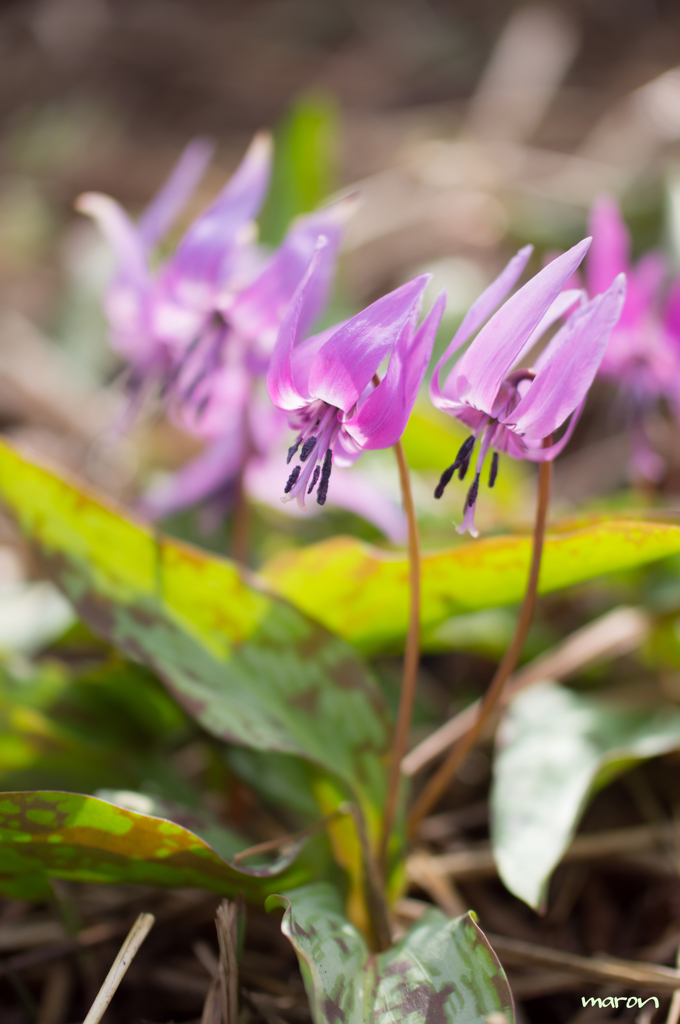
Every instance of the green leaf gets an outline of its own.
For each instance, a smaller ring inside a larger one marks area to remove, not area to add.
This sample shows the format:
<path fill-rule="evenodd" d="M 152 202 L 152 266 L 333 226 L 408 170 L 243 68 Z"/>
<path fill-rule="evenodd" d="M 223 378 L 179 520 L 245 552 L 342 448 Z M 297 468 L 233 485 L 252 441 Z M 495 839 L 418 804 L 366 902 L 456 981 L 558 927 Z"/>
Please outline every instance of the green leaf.
<path fill-rule="evenodd" d="M 260 218 L 260 236 L 264 242 L 276 245 L 280 243 L 291 220 L 300 214 L 314 210 L 335 189 L 336 145 L 338 112 L 336 104 L 330 97 L 320 94 L 303 96 L 294 104 L 277 133 L 272 180 L 269 194 Z"/>
<path fill-rule="evenodd" d="M 582 694 L 550 682 L 535 685 L 517 696 L 510 704 L 498 735 L 492 792 L 492 843 L 500 876 L 508 889 L 536 909 L 544 903 L 550 875 L 570 843 L 586 805 L 593 793 L 636 763 L 680 747 L 680 711 L 673 707 L 632 705 L 611 698 Z"/>
<path fill-rule="evenodd" d="M 295 886 L 307 880 L 307 869 L 291 863 L 299 848 L 267 867 L 235 868 L 228 864 L 202 839 L 186 828 L 167 820 L 132 811 L 91 796 L 54 792 L 17 792 L 0 794 L 0 892 L 13 898 L 44 899 L 50 896 L 49 878 L 102 883 L 125 883 L 203 888 L 227 896 L 242 892 L 246 898 L 256 901 L 285 884 Z"/>
<path fill-rule="evenodd" d="M 282 811 L 292 813 L 298 820 L 295 827 L 306 826 L 318 820 L 318 805 L 313 795 L 313 768 L 304 760 L 285 754 L 252 750 L 241 746 L 229 746 L 225 752 L 227 765 L 258 794 L 260 798 L 280 815 Z"/>
<path fill-rule="evenodd" d="M 134 789 L 149 787 L 171 800 L 194 804 L 201 801 L 194 789 L 174 766 L 172 755 L 178 747 L 202 735 L 148 669 L 120 658 L 115 652 L 105 648 L 99 655 L 91 649 L 86 655 L 89 663 L 84 670 L 55 660 L 50 656 L 33 665 L 25 664 L 18 676 L 12 675 L 12 665 L 0 665 L 0 790 L 54 789 L 90 793 L 99 788 Z M 105 658 L 101 664 L 91 664 L 96 656 Z"/>
<path fill-rule="evenodd" d="M 203 840 L 225 861 L 231 861 L 238 852 L 253 844 L 250 840 L 225 826 L 208 812 L 200 808 L 192 808 L 166 800 L 155 795 L 137 791 L 101 789 L 94 795 L 99 799 L 131 811 L 171 821 L 190 831 Z"/>
<path fill-rule="evenodd" d="M 368 654 L 401 649 L 406 634 L 408 610 L 408 563 L 404 554 L 393 554 L 350 537 L 337 537 L 327 541 L 280 553 L 262 568 L 262 574 L 283 597 Z M 441 649 L 441 640 L 433 634 L 438 626 L 453 615 L 520 602 L 523 595 L 530 561 L 531 537 L 511 535 L 464 543 L 448 550 L 423 554 L 421 618 L 424 649 Z M 544 543 L 539 590 L 543 594 L 609 573 L 634 567 L 680 552 L 680 525 L 629 514 L 624 518 L 601 518 L 566 522 L 552 527 Z"/>
<path fill-rule="evenodd" d="M 433 908 L 395 946 L 377 956 L 370 953 L 363 938 L 343 915 L 338 895 L 329 884 L 314 884 L 266 901 L 268 908 L 281 903 L 286 907 L 281 928 L 293 945 L 299 958 L 315 1024 L 366 1024 L 482 1024 L 492 1013 L 504 1013 L 509 1024 L 514 1021 L 511 992 L 499 961 L 471 915 L 452 920 Z"/>
<path fill-rule="evenodd" d="M 352 648 L 282 600 L 270 594 L 251 574 L 228 562 L 159 535 L 81 485 L 71 484 L 0 442 L 0 496 L 17 520 L 46 572 L 59 584 L 85 623 L 131 657 L 152 666 L 182 706 L 211 733 L 225 740 L 257 749 L 295 754 L 323 769 L 335 782 L 335 806 L 349 794 L 363 805 L 371 832 L 375 833 L 385 786 L 384 756 L 388 741 L 387 715 L 378 686 Z M 319 784 L 318 800 L 327 813 L 332 786 Z"/>

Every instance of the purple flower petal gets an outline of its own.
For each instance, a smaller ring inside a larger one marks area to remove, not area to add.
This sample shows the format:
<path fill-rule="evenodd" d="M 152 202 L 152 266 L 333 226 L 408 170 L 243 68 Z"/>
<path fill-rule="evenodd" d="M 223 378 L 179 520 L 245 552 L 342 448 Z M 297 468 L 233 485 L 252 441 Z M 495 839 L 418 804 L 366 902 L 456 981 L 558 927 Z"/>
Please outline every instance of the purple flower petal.
<path fill-rule="evenodd" d="M 530 336 L 519 358 L 520 360 L 527 355 L 548 329 L 577 305 L 587 300 L 585 291 L 578 289 L 568 289 L 559 294 Z"/>
<path fill-rule="evenodd" d="M 264 199 L 269 182 L 272 144 L 269 134 L 261 133 L 256 135 L 240 165 L 223 190 L 203 214 L 196 219 L 182 239 L 173 257 L 163 270 L 164 285 L 169 290 L 182 285 L 187 293 L 195 289 L 206 294 L 219 287 L 224 274 L 228 269 L 231 252 L 239 242 L 239 234 L 255 217 Z"/>
<path fill-rule="evenodd" d="M 473 335 L 496 309 L 520 277 L 533 251 L 533 245 L 528 245 L 519 251 L 509 262 L 501 273 L 485 290 L 472 305 L 463 319 L 450 344 L 436 365 L 430 389 L 431 398 L 435 406 L 441 397 L 440 376 L 442 367 L 461 346 Z"/>
<path fill-rule="evenodd" d="M 92 217 L 96 222 L 113 249 L 116 256 L 119 271 L 128 281 L 137 283 L 141 287 L 145 287 L 150 279 L 146 253 L 134 224 L 120 205 L 110 197 L 99 193 L 86 193 L 78 197 L 75 205 L 77 210 Z"/>
<path fill-rule="evenodd" d="M 607 290 L 618 275 L 629 270 L 630 237 L 626 225 L 621 216 L 618 204 L 611 196 L 603 196 L 596 200 L 591 210 L 589 221 L 589 230 L 593 240 L 586 265 L 586 276 L 589 294 L 594 296 Z"/>
<path fill-rule="evenodd" d="M 650 252 L 645 254 L 628 274 L 628 291 L 621 319 L 620 326 L 626 326 L 638 323 L 646 318 L 654 309 L 657 297 L 666 275 L 666 261 L 660 253 Z"/>
<path fill-rule="evenodd" d="M 325 238 L 321 237 L 317 241 L 316 248 L 305 274 L 283 316 L 266 375 L 266 385 L 269 396 L 278 408 L 291 411 L 301 408 L 309 401 L 309 395 L 302 386 L 302 382 L 296 383 L 293 371 L 293 350 L 299 334 L 299 325 L 308 298 L 314 289 L 314 278 L 321 259 L 323 250 L 327 244 Z"/>
<path fill-rule="evenodd" d="M 498 450 L 504 450 L 512 457 L 537 462 L 550 461 L 557 457 L 566 446 L 571 438 L 579 419 L 585 403 L 585 399 L 572 414 L 566 429 L 562 437 L 551 445 L 544 447 L 542 439 L 532 441 L 515 434 L 510 430 L 503 428 L 505 437 L 503 449 L 498 445 Z"/>
<path fill-rule="evenodd" d="M 626 277 L 621 273 L 606 292 L 577 310 L 552 340 L 536 364 L 536 377 L 513 411 L 500 421 L 507 425 L 513 425 L 518 432 L 530 438 L 542 439 L 557 429 L 583 400 L 594 379 L 612 330 L 618 321 L 625 299 Z"/>
<path fill-rule="evenodd" d="M 108 196 L 96 193 L 88 193 L 79 197 L 75 207 L 81 212 L 92 216 L 113 248 L 117 265 L 113 278 L 106 291 L 104 305 L 110 328 L 109 340 L 113 348 L 136 367 L 144 366 L 157 359 L 157 346 L 146 330 L 146 312 L 151 281 L 146 255 L 135 227 L 121 206 Z"/>
<path fill-rule="evenodd" d="M 234 302 L 224 307 L 224 312 L 239 333 L 250 339 L 269 337 L 273 346 L 281 318 L 308 266 L 320 234 L 324 236 L 328 243 L 322 252 L 302 314 L 298 329 L 303 335 L 320 313 L 328 298 L 332 283 L 337 255 L 344 227 L 357 205 L 352 196 L 304 217 L 299 218 L 289 231 L 281 245 L 269 259 L 254 281 L 240 293 Z"/>
<path fill-rule="evenodd" d="M 345 429 L 362 449 L 369 450 L 383 449 L 393 446 L 403 434 L 429 363 L 436 334 L 446 304 L 446 293 L 442 292 L 418 329 L 414 334 L 411 323 L 407 323 L 400 339 L 392 353 L 385 377 L 360 405 L 356 414 L 343 424 Z"/>
<path fill-rule="evenodd" d="M 491 415 L 502 382 L 513 366 L 534 330 L 582 260 L 590 244 L 589 238 L 579 243 L 566 253 L 558 257 L 537 274 L 505 303 L 484 326 L 453 369 L 446 386 L 447 395 L 453 393 L 457 399 L 465 399 L 473 406 Z"/>
<path fill-rule="evenodd" d="M 674 282 L 671 288 L 664 315 L 664 320 L 665 326 L 676 347 L 680 348 L 680 274 Z"/>
<path fill-rule="evenodd" d="M 417 312 L 423 292 L 429 279 L 429 275 L 421 275 L 373 303 L 335 332 L 323 346 L 312 363 L 309 381 L 309 394 L 346 412 L 350 411 L 362 394 L 383 360 L 395 346 L 406 324 Z"/>
<path fill-rule="evenodd" d="M 166 181 L 138 220 L 137 227 L 141 240 L 147 250 L 155 246 L 170 228 L 198 185 L 212 157 L 215 148 L 213 143 L 207 139 L 197 138 L 188 144 Z"/>
<path fill-rule="evenodd" d="M 147 518 L 154 520 L 184 509 L 207 499 L 221 491 L 233 481 L 241 468 L 245 449 L 242 430 L 223 436 L 208 446 L 202 453 L 165 481 L 149 489 L 142 497 L 137 507 L 138 512 Z"/>
<path fill-rule="evenodd" d="M 445 289 L 437 297 L 432 307 L 417 330 L 409 347 L 406 366 L 406 379 L 405 396 L 409 414 L 414 404 L 423 381 L 430 361 L 435 340 L 445 310 L 447 298 L 447 293 Z"/>
<path fill-rule="evenodd" d="M 292 352 L 291 363 L 293 380 L 296 388 L 300 394 L 308 395 L 309 376 L 312 364 L 317 354 L 326 341 L 335 334 L 344 322 L 336 324 L 296 345 Z"/>

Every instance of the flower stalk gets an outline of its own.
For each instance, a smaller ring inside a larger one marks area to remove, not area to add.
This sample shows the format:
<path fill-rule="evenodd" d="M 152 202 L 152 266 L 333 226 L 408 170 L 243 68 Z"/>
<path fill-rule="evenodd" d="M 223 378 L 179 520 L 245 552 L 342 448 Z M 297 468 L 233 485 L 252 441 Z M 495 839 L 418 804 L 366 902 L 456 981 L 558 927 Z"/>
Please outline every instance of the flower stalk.
<path fill-rule="evenodd" d="M 408 530 L 409 584 L 409 619 L 404 658 L 399 708 L 393 739 L 386 797 L 379 848 L 378 859 L 383 875 L 387 875 L 387 857 L 389 841 L 394 824 L 401 778 L 401 762 L 406 752 L 416 690 L 419 659 L 420 599 L 421 568 L 418 529 L 410 482 L 409 471 L 402 443 L 400 439 L 394 446 L 398 468 L 404 509 L 407 517 Z"/>
<path fill-rule="evenodd" d="M 538 492 L 530 569 L 526 588 L 514 634 L 481 703 L 476 720 L 468 732 L 458 740 L 437 772 L 433 775 L 413 806 L 408 823 L 409 834 L 413 837 L 419 824 L 441 797 L 476 743 L 490 717 L 498 706 L 505 684 L 517 665 L 534 613 L 549 502 L 552 471 L 552 460 L 539 463 Z M 547 446 L 552 443 L 552 438 L 546 438 Z"/>

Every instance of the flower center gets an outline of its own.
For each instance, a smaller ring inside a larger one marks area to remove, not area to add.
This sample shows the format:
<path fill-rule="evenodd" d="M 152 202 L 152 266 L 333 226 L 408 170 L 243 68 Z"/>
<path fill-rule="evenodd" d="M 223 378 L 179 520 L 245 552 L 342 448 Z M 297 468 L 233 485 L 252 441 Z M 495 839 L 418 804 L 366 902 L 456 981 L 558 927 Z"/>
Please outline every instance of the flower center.
<path fill-rule="evenodd" d="M 514 406 L 519 398 L 519 384 L 525 381 L 534 381 L 537 372 L 532 368 L 520 368 L 510 373 L 501 386 L 496 404 L 496 415 L 484 417 L 473 434 L 464 441 L 452 465 L 443 472 L 434 493 L 435 498 L 441 498 L 447 485 L 457 470 L 459 480 L 463 480 L 467 473 L 470 463 L 472 453 L 478 436 L 482 434 L 482 442 L 477 462 L 477 471 L 466 500 L 466 508 L 472 507 L 476 501 L 482 464 L 498 428 L 498 419 L 502 413 L 507 414 Z M 488 483 L 492 489 L 497 479 L 499 460 L 498 452 L 494 450 Z"/>
<path fill-rule="evenodd" d="M 317 488 L 316 502 L 320 505 L 325 505 L 332 467 L 332 450 L 341 427 L 337 408 L 319 400 L 298 413 L 300 424 L 300 432 L 293 445 L 289 448 L 286 461 L 288 465 L 299 451 L 299 464 L 294 466 L 284 488 L 283 501 L 289 501 L 296 497 L 301 508 L 305 508 L 305 498 Z"/>

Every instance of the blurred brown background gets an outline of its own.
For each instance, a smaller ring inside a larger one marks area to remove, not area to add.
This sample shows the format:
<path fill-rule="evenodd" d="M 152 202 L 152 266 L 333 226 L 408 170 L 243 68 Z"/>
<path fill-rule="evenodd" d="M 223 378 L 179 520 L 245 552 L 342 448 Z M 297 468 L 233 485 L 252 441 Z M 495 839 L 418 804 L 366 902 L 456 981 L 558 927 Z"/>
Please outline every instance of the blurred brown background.
<path fill-rule="evenodd" d="M 680 135 L 680 78 L 673 78 L 644 102 L 636 92 L 680 61 L 680 6 L 672 0 L 587 0 L 531 6 L 486 0 L 261 0 L 219 3 L 209 0 L 22 0 L 4 3 L 0 11 L 0 293 L 6 302 L 45 324 L 53 314 L 59 276 L 57 247 L 70 220 L 74 196 L 84 188 L 108 191 L 135 209 L 148 199 L 186 139 L 199 132 L 218 138 L 222 166 L 205 185 L 206 196 L 219 186 L 254 129 L 276 123 L 296 97 L 310 91 L 331 96 L 340 108 L 339 186 L 365 180 L 365 218 L 348 245 L 356 253 L 355 288 L 363 294 L 384 286 L 411 263 L 470 248 L 481 256 L 509 231 L 522 236 L 540 228 L 549 243 L 573 233 L 592 192 L 605 187 L 623 193 L 657 168 L 654 158 Z M 473 137 L 486 145 L 450 148 L 443 144 Z"/>

